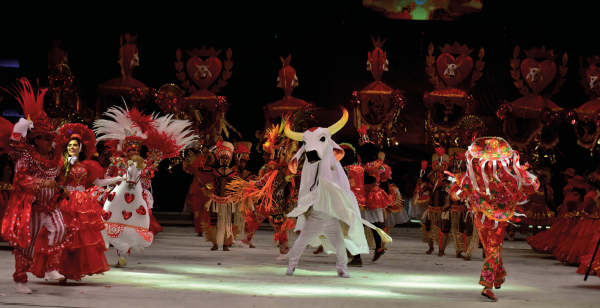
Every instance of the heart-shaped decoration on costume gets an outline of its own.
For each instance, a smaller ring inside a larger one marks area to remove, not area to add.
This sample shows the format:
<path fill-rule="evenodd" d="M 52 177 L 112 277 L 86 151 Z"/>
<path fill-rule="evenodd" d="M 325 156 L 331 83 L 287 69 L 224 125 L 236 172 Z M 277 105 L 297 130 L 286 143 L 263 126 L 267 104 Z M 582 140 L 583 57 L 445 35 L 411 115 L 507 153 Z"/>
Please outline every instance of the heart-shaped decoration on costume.
<path fill-rule="evenodd" d="M 113 192 L 109 194 L 108 197 L 108 201 L 112 202 L 115 196 L 115 192 Z"/>
<path fill-rule="evenodd" d="M 188 60 L 186 64 L 186 70 L 191 79 L 196 83 L 200 89 L 207 89 L 219 76 L 222 70 L 222 62 L 217 58 L 212 56 L 205 60 L 198 57 L 193 57 Z"/>
<path fill-rule="evenodd" d="M 112 214 L 110 211 L 103 211 L 102 218 L 104 221 L 108 221 L 111 218 Z"/>
<path fill-rule="evenodd" d="M 553 81 L 556 76 L 557 72 L 557 68 L 555 63 L 549 60 L 545 60 L 540 63 L 534 59 L 530 58 L 526 58 L 521 64 L 521 73 L 527 84 L 535 94 L 539 94 Z"/>
<path fill-rule="evenodd" d="M 128 212 L 124 210 L 123 209 L 122 214 L 125 220 L 127 220 L 132 217 L 132 212 Z"/>
<path fill-rule="evenodd" d="M 133 194 L 131 194 L 126 192 L 124 195 L 124 197 L 125 201 L 129 204 L 130 203 L 135 199 L 135 195 Z"/>
<path fill-rule="evenodd" d="M 436 65 L 437 71 L 440 78 L 444 83 L 448 87 L 456 87 L 462 83 L 470 74 L 473 68 L 473 60 L 470 56 L 466 55 L 460 55 L 455 59 L 451 54 L 445 53 L 438 57 Z"/>
<path fill-rule="evenodd" d="M 146 208 L 145 210 L 144 206 L 140 206 L 136 211 L 139 215 L 146 215 Z"/>

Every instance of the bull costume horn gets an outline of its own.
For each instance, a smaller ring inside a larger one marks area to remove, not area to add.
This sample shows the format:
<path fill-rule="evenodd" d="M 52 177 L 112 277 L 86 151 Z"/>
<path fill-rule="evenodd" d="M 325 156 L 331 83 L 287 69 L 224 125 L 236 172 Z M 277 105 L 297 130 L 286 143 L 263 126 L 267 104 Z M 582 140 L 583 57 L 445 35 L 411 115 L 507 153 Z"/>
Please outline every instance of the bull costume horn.
<path fill-rule="evenodd" d="M 340 105 L 341 110 L 342 109 L 343 113 L 342 118 L 337 122 L 329 127 L 328 126 L 328 130 L 332 136 L 334 134 L 343 128 L 347 122 L 349 117 L 347 109 Z M 290 128 L 290 122 L 288 122 L 285 127 L 285 135 L 289 138 L 296 141 L 303 141 L 303 133 L 293 132 Z"/>

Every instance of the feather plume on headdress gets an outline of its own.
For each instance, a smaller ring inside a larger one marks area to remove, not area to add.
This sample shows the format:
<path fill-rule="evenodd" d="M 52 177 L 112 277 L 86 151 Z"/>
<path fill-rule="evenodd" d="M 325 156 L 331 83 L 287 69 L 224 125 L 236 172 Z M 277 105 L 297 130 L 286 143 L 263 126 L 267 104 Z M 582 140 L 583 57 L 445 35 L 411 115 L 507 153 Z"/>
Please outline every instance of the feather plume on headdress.
<path fill-rule="evenodd" d="M 169 113 L 168 115 L 152 119 L 153 129 L 148 135 L 148 139 L 146 141 L 146 145 L 151 151 L 160 153 L 160 159 L 165 159 L 179 156 L 179 151 L 190 146 L 198 139 L 198 136 L 194 134 L 191 128 L 191 122 L 187 120 L 172 119 L 173 115 Z"/>
<path fill-rule="evenodd" d="M 32 85 L 30 83 L 26 78 L 21 78 L 17 79 L 18 85 L 14 87 L 14 92 L 12 92 L 0 87 L 3 90 L 9 93 L 18 101 L 22 108 L 24 113 L 25 118 L 29 118 L 33 117 L 43 110 L 43 98 L 48 89 L 37 90 L 37 93 L 33 91 Z"/>
<path fill-rule="evenodd" d="M 132 145 L 136 147 L 141 147 L 141 143 L 147 139 L 149 131 L 144 131 L 141 129 L 148 129 L 148 125 L 143 122 L 147 121 L 147 118 L 143 116 L 131 116 L 129 109 L 124 109 L 120 107 L 111 107 L 103 114 L 113 119 L 113 120 L 98 119 L 94 123 L 94 131 L 98 137 L 96 141 L 108 141 L 108 144 L 117 155 L 128 150 L 125 146 L 127 141 L 131 141 Z M 117 140 L 119 141 L 116 148 L 114 148 L 114 144 L 113 140 Z M 155 131 L 155 129 L 150 129 L 150 132 Z M 142 123 L 136 121 L 141 119 Z"/>

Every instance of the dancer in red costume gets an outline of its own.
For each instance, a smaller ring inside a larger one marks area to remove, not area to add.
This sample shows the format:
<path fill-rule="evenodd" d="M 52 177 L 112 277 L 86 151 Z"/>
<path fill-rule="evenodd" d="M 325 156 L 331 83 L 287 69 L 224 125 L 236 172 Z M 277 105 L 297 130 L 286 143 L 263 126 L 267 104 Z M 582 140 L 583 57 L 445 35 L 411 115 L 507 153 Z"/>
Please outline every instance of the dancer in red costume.
<path fill-rule="evenodd" d="M 59 136 L 58 145 L 64 149 L 61 165 L 61 184 L 70 191 L 70 199 L 62 201 L 60 207 L 65 221 L 66 227 L 74 233 L 73 241 L 69 247 L 63 252 L 61 260 L 61 273 L 68 279 L 79 281 L 86 275 L 100 274 L 109 270 L 109 266 L 105 254 L 106 248 L 101 232 L 104 228 L 104 223 L 102 219 L 102 208 L 94 197 L 85 189 L 91 187 L 92 183 L 103 176 L 103 169 L 100 164 L 90 159 L 96 151 L 95 145 L 96 141 L 93 131 L 81 124 L 66 124 L 58 130 Z"/>
<path fill-rule="evenodd" d="M 590 228 L 589 231 L 595 231 L 592 238 L 587 245 L 587 254 L 580 258 L 581 263 L 577 271 L 580 274 L 586 274 L 592 260 L 593 256 L 594 258 L 593 263 L 590 270 L 590 274 L 600 276 L 600 255 L 596 252 L 595 258 L 594 254 L 600 239 L 600 232 L 598 232 L 600 217 L 600 200 L 598 196 L 600 196 L 600 175 L 597 168 L 596 172 L 592 173 L 588 178 L 590 186 L 595 190 L 596 194 L 595 202 L 592 212 L 586 215 L 589 218 L 594 219 L 595 229 Z"/>
<path fill-rule="evenodd" d="M 251 205 L 248 210 L 246 210 L 245 232 L 244 236 L 241 241 L 249 246 L 249 248 L 257 248 L 251 243 L 260 225 L 268 216 L 265 208 L 258 205 Z M 263 156 L 265 164 L 259 171 L 258 178 L 263 177 L 267 172 L 267 167 L 271 160 L 271 153 L 265 152 Z"/>
<path fill-rule="evenodd" d="M 575 179 L 570 182 L 575 186 L 574 190 L 579 190 L 578 194 L 585 194 L 580 207 L 581 218 L 577 224 L 565 238 L 561 245 L 555 250 L 554 255 L 559 261 L 571 264 L 581 264 L 581 258 L 587 254 L 594 236 L 600 229 L 600 208 L 596 207 L 596 190 L 586 183 L 583 185 L 575 183 Z M 577 188 L 576 186 L 584 188 Z"/>
<path fill-rule="evenodd" d="M 281 125 L 277 125 L 267 130 L 267 140 L 263 145 L 263 150 L 269 155 L 269 159 L 265 166 L 260 170 L 256 180 L 247 181 L 238 179 L 227 185 L 234 199 L 241 203 L 238 210 L 249 211 L 254 207 L 254 214 L 247 216 L 249 222 L 246 228 L 247 233 L 242 242 L 252 245 L 252 238 L 261 222 L 268 216 L 270 222 L 274 229 L 273 240 L 278 244 L 280 255 L 275 259 L 279 261 L 288 260 L 289 247 L 288 242 L 288 234 L 295 226 L 295 220 L 285 216 L 296 206 L 297 198 L 297 191 L 294 186 L 297 181 L 295 176 L 288 171 L 287 162 L 297 147 L 297 143 L 283 135 L 283 128 L 288 121 L 296 123 L 299 117 L 291 118 L 291 114 L 286 114 Z M 270 198 L 274 202 L 266 202 Z M 260 199 L 264 202 L 254 202 Z"/>
<path fill-rule="evenodd" d="M 190 152 L 186 158 L 184 159 L 183 166 L 184 171 L 194 176 L 186 197 L 186 203 L 192 207 L 193 221 L 197 235 L 202 237 L 203 233 L 203 224 L 208 226 L 210 222 L 210 217 L 209 212 L 207 209 L 214 186 L 213 181 L 212 171 L 215 160 L 213 155 L 208 152 L 206 156 L 200 155 Z M 200 165 L 205 158 L 207 160 L 202 167 Z"/>
<path fill-rule="evenodd" d="M 1 234 L 14 248 L 16 270 L 13 277 L 18 293 L 32 293 L 26 284 L 28 281 L 27 272 L 33 272 L 37 277 L 54 280 L 64 279 L 59 273 L 61 252 L 68 243 L 69 237 L 59 206 L 59 197 L 68 197 L 69 191 L 65 188 L 62 195 L 56 180 L 60 171 L 60 150 L 53 146 L 54 132 L 49 118 L 42 110 L 44 90 L 36 94 L 27 79 L 19 79 L 18 93 L 15 97 L 20 103 L 26 117 L 32 120 L 21 119 L 14 127 L 10 140 L 0 140 L 0 148 L 8 148 L 12 159 L 16 162 L 13 189 L 2 224 Z"/>
<path fill-rule="evenodd" d="M 555 214 L 549 209 L 549 205 L 553 205 L 554 201 L 553 197 L 554 193 L 550 185 L 550 178 L 551 176 L 549 171 L 545 169 L 536 172 L 541 185 L 539 190 L 531 196 L 527 204 L 523 205 L 524 209 L 527 209 L 525 213 L 526 217 L 521 222 L 527 226 L 532 225 L 533 227 L 533 237 L 537 234 L 540 226 L 544 231 L 547 226 L 551 226 L 555 221 Z"/>
<path fill-rule="evenodd" d="M 556 220 L 549 230 L 538 233 L 537 235 L 528 237 L 527 241 L 533 250 L 539 253 L 547 253 L 554 254 L 556 250 L 564 244 L 573 230 L 578 224 L 583 214 L 584 204 L 583 200 L 587 193 L 584 179 L 580 176 L 576 176 L 570 180 L 563 190 L 565 197 L 562 205 L 559 207 Z"/>
<path fill-rule="evenodd" d="M 456 175 L 456 182 L 450 189 L 450 197 L 455 200 L 463 200 L 467 202 L 475 213 L 474 222 L 484 248 L 486 258 L 480 278 L 479 283 L 484 286 L 482 295 L 494 301 L 499 300 L 492 291 L 492 286 L 499 290 L 504 281 L 507 274 L 502 261 L 501 254 L 505 231 L 508 221 L 512 219 L 518 203 L 526 200 L 538 187 L 539 183 L 533 175 L 522 168 L 519 163 L 519 155 L 517 151 L 513 151 L 504 139 L 493 137 L 477 138 L 466 152 L 467 172 Z"/>

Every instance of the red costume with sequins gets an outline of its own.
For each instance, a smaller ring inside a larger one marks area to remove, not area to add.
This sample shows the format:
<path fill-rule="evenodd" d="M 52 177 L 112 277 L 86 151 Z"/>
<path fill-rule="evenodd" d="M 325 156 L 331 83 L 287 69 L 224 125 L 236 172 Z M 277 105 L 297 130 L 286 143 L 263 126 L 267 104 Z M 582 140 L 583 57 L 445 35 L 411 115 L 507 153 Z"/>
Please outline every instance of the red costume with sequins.
<path fill-rule="evenodd" d="M 102 219 L 102 208 L 94 197 L 85 188 L 91 186 L 92 181 L 102 177 L 103 169 L 96 161 L 88 160 L 73 164 L 66 179 L 61 171 L 62 183 L 70 192 L 69 201 L 65 200 L 61 201 L 61 209 L 67 228 L 74 231 L 73 241 L 69 247 L 63 252 L 61 260 L 61 273 L 68 279 L 80 280 L 86 275 L 100 274 L 110 269 L 104 252 L 108 250 L 105 246 L 104 240 L 100 231 L 104 229 L 104 223 Z"/>
<path fill-rule="evenodd" d="M 364 180 L 364 174 L 365 172 L 363 166 L 356 164 L 355 164 L 344 167 L 347 171 L 350 187 L 356 198 L 358 204 L 361 211 L 366 207 L 366 196 Z"/>
<path fill-rule="evenodd" d="M 15 167 L 15 174 L 13 182 L 13 189 L 2 224 L 2 236 L 9 241 L 10 245 L 14 246 L 15 264 L 16 269 L 13 278 L 15 282 L 27 283 L 27 272 L 33 272 L 37 277 L 44 278 L 44 272 L 59 270 L 61 252 L 67 243 L 67 232 L 57 199 L 59 194 L 58 189 L 42 188 L 44 180 L 55 180 L 59 174 L 60 155 L 54 152 L 50 157 L 44 157 L 39 154 L 32 145 L 28 144 L 20 134 L 13 134 L 11 138 L 9 152 L 12 158 L 17 161 Z"/>

